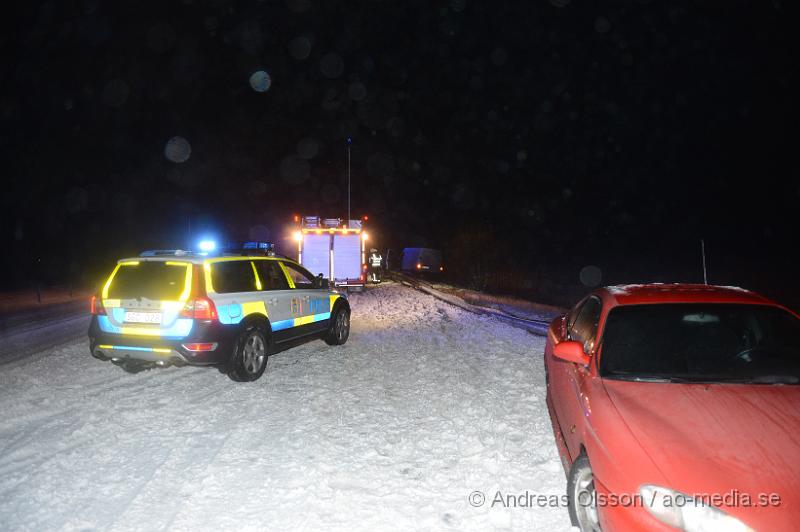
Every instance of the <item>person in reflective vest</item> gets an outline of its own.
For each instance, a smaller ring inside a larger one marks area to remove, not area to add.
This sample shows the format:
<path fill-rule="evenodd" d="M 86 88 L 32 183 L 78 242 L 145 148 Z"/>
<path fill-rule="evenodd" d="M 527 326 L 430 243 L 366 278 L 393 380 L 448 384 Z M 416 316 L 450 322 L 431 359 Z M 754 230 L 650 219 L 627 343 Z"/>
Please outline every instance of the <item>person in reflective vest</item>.
<path fill-rule="evenodd" d="M 381 281 L 382 256 L 378 253 L 377 249 L 370 249 L 370 254 L 368 260 L 369 274 L 369 278 L 372 283 L 380 283 Z"/>

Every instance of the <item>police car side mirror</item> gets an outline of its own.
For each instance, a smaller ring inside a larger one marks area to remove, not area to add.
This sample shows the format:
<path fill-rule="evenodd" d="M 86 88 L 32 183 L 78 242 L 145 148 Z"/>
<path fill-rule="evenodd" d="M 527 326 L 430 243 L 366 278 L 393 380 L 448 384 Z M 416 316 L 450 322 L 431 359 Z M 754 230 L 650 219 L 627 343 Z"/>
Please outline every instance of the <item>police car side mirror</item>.
<path fill-rule="evenodd" d="M 328 289 L 330 285 L 328 279 L 324 278 L 322 274 L 320 273 L 315 279 L 315 287 L 318 288 L 324 289 Z"/>

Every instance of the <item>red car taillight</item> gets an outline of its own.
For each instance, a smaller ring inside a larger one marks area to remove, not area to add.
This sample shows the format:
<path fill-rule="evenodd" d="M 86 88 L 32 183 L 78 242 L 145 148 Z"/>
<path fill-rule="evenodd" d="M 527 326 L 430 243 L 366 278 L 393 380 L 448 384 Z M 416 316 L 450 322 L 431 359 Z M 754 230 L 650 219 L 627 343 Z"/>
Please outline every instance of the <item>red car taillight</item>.
<path fill-rule="evenodd" d="M 106 311 L 102 303 L 102 300 L 96 296 L 92 296 L 91 301 L 91 315 L 106 315 Z"/>
<path fill-rule="evenodd" d="M 216 320 L 218 316 L 215 305 L 210 299 L 204 298 L 197 298 L 187 302 L 180 314 L 183 317 L 195 319 L 210 320 Z"/>

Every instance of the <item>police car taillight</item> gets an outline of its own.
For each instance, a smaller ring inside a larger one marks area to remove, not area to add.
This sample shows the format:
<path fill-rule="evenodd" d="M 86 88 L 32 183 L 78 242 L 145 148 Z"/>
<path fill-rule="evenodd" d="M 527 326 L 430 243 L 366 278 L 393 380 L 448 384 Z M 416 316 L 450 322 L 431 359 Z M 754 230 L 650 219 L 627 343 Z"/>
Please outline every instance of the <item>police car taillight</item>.
<path fill-rule="evenodd" d="M 106 311 L 102 303 L 102 299 L 101 301 L 96 295 L 91 297 L 91 315 L 106 315 Z"/>
<path fill-rule="evenodd" d="M 197 298 L 187 302 L 180 314 L 183 317 L 195 319 L 210 320 L 215 320 L 218 316 L 216 308 L 214 304 L 210 299 L 204 298 Z"/>
<path fill-rule="evenodd" d="M 218 344 L 216 343 L 185 343 L 181 344 L 186 350 L 194 352 L 208 351 L 212 351 L 216 349 Z"/>

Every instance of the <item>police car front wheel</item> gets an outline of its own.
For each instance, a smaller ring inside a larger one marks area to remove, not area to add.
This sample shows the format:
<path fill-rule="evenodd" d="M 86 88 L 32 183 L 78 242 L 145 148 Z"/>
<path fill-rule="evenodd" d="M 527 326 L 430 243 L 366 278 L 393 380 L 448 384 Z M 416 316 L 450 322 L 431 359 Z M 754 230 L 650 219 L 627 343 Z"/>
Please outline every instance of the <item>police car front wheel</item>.
<path fill-rule="evenodd" d="M 245 331 L 240 337 L 236 344 L 228 374 L 233 381 L 244 382 L 255 381 L 263 375 L 267 365 L 267 345 L 266 340 L 262 332 L 254 328 Z"/>
<path fill-rule="evenodd" d="M 348 309 L 341 305 L 335 312 L 331 321 L 331 327 L 324 341 L 330 345 L 341 345 L 345 343 L 349 337 L 350 323 L 350 313 Z"/>

